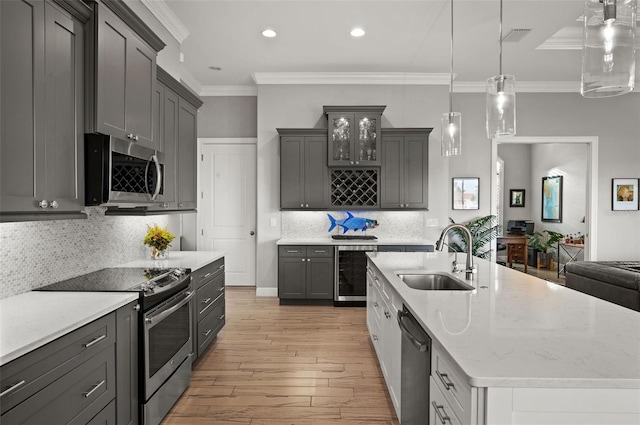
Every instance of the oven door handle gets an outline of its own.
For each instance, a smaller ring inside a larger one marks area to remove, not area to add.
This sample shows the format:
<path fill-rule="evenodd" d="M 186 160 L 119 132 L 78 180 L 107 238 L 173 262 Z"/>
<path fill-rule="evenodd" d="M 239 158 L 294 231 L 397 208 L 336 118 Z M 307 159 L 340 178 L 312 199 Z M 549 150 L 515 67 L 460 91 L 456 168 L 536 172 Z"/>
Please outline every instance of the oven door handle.
<path fill-rule="evenodd" d="M 145 318 L 145 325 L 149 328 L 154 326 L 179 309 L 189 302 L 193 297 L 196 291 L 188 290 L 183 293 L 175 302 L 167 306 L 158 312 L 152 315 Z"/>
<path fill-rule="evenodd" d="M 179 285 L 186 280 L 191 280 L 191 273 L 186 273 L 181 276 L 181 278 L 165 286 L 161 287 L 156 286 L 153 290 L 153 294 L 159 294 L 166 291 L 170 290 L 175 287 Z M 159 276 L 153 279 L 155 281 L 160 280 L 173 272 L 169 272 Z"/>

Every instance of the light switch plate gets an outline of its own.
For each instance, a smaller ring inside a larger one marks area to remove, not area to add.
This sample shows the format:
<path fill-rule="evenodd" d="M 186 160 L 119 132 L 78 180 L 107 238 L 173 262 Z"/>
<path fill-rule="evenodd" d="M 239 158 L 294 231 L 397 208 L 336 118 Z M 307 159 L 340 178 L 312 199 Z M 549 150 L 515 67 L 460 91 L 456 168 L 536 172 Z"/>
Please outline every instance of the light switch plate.
<path fill-rule="evenodd" d="M 270 225 L 271 227 L 275 227 L 277 226 L 277 222 L 276 218 L 271 218 L 270 221 Z"/>
<path fill-rule="evenodd" d="M 425 224 L 429 227 L 437 227 L 438 225 L 438 219 L 436 218 L 427 218 L 427 224 Z"/>

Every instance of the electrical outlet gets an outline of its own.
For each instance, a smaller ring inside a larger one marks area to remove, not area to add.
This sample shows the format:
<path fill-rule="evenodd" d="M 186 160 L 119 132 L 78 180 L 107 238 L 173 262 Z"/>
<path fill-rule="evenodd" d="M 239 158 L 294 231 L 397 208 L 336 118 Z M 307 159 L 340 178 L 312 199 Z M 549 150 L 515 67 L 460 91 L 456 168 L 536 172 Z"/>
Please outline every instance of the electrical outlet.
<path fill-rule="evenodd" d="M 427 227 L 437 227 L 438 225 L 438 219 L 436 218 L 427 218 Z"/>
<path fill-rule="evenodd" d="M 275 218 L 271 218 L 270 221 L 270 226 L 272 227 L 276 227 L 277 225 L 277 219 Z"/>

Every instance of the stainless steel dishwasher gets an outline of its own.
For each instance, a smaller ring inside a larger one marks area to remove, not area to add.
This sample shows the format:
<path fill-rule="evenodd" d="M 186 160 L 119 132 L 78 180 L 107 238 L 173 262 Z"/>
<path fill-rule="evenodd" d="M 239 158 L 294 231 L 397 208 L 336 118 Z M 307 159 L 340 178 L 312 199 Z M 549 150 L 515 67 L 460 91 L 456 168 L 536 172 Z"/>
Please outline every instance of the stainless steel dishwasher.
<path fill-rule="evenodd" d="M 430 338 L 404 304 L 402 311 L 398 311 L 397 320 L 403 335 L 401 351 L 401 402 L 400 408 L 402 425 L 429 425 L 429 385 L 431 362 L 431 342 Z"/>

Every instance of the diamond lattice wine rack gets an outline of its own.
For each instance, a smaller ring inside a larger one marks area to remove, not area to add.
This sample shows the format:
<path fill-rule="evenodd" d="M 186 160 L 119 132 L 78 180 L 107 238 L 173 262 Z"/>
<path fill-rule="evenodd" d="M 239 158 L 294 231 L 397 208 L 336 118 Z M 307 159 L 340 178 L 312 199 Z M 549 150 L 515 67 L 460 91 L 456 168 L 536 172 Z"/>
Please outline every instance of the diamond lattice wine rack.
<path fill-rule="evenodd" d="M 374 208 L 378 206 L 378 180 L 379 170 L 375 169 L 335 169 L 331 171 L 331 207 L 349 207 Z"/>

